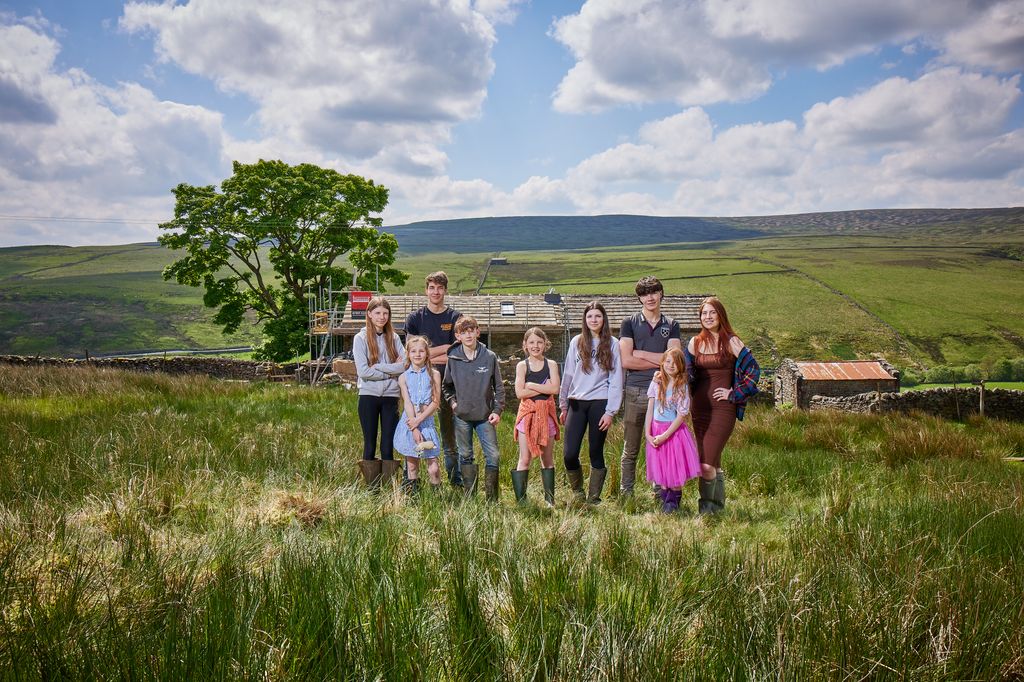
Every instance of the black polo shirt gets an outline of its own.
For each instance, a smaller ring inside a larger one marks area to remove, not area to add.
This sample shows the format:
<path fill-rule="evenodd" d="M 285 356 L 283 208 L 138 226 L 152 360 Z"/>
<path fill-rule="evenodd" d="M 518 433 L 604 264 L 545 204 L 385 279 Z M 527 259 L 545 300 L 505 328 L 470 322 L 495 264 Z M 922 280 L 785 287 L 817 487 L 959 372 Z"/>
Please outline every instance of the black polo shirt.
<path fill-rule="evenodd" d="M 669 341 L 673 339 L 680 339 L 680 328 L 678 323 L 673 319 L 661 314 L 658 323 L 653 328 L 645 319 L 641 311 L 622 320 L 619 337 L 632 339 L 634 349 L 658 353 L 663 353 L 667 350 Z M 624 385 L 641 388 L 646 390 L 653 379 L 654 374 L 657 370 L 653 368 L 646 370 L 626 370 Z"/>
<path fill-rule="evenodd" d="M 409 314 L 406 320 L 405 327 L 406 336 L 410 335 L 421 335 L 426 337 L 434 347 L 442 345 L 455 343 L 454 323 L 461 316 L 460 312 L 451 307 L 447 307 L 442 313 L 432 313 L 426 305 Z M 434 366 L 444 368 L 443 364 Z"/>

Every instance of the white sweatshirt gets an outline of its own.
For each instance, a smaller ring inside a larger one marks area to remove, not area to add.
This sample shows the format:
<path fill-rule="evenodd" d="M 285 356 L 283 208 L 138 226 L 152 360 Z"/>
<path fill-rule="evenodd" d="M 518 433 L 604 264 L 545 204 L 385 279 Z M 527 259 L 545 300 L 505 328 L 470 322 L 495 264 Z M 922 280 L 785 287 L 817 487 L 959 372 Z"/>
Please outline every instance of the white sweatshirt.
<path fill-rule="evenodd" d="M 611 337 L 611 347 L 613 362 L 612 370 L 608 372 L 601 368 L 596 357 L 599 340 L 594 337 L 590 353 L 592 359 L 590 373 L 585 373 L 581 370 L 579 345 L 581 336 L 577 334 L 570 342 L 562 373 L 559 400 L 560 410 L 568 410 L 568 399 L 579 400 L 607 400 L 606 414 L 613 415 L 618 411 L 622 403 L 623 381 L 623 373 L 618 341 L 615 337 Z"/>

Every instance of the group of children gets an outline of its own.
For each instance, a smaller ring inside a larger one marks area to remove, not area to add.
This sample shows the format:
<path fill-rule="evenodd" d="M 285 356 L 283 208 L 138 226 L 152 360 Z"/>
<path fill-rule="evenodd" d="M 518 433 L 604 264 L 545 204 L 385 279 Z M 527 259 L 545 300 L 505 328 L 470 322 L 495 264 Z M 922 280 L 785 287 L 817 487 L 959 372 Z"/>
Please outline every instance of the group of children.
<path fill-rule="evenodd" d="M 403 347 L 391 324 L 389 303 L 377 296 L 368 303 L 365 328 L 356 336 L 353 348 L 359 381 L 359 416 L 364 438 L 362 473 L 368 484 L 378 484 L 398 471 L 392 451 L 397 450 L 406 460 L 409 485 L 414 492 L 419 488 L 420 462 L 425 461 L 430 484 L 440 486 L 441 441 L 433 418 L 444 401 L 452 411 L 462 485 L 468 493 L 475 491 L 478 474 L 473 455 L 473 435 L 479 440 L 485 457 L 485 493 L 491 501 L 498 498 L 498 445 L 496 428 L 504 406 L 504 391 L 497 356 L 479 341 L 480 326 L 472 316 L 462 315 L 453 323 L 456 342 L 448 348 L 443 377 L 431 362 L 430 343 L 425 336 L 409 334 Z M 525 500 L 531 462 L 539 457 L 545 502 L 554 505 L 555 481 L 553 447 L 563 424 L 566 430 L 565 461 L 570 488 L 579 499 L 598 504 L 607 471 L 602 451 L 609 427 L 622 402 L 623 368 L 617 339 L 611 335 L 606 312 L 602 304 L 593 301 L 585 308 L 582 332 L 571 340 L 561 378 L 558 363 L 545 356 L 551 345 L 542 328 L 527 329 L 522 342 L 526 357 L 516 367 L 515 393 L 520 402 L 514 431 L 519 447 L 519 460 L 511 474 L 516 500 Z M 684 354 L 673 346 L 664 353 L 646 392 L 648 402 L 644 424 L 648 479 L 659 488 L 664 512 L 678 509 L 683 484 L 702 473 L 696 444 L 686 421 L 691 405 Z M 583 438 L 589 430 L 590 487 L 585 495 L 579 456 Z M 381 431 L 381 460 L 374 459 L 379 423 Z M 398 418 L 398 398 L 404 407 Z"/>

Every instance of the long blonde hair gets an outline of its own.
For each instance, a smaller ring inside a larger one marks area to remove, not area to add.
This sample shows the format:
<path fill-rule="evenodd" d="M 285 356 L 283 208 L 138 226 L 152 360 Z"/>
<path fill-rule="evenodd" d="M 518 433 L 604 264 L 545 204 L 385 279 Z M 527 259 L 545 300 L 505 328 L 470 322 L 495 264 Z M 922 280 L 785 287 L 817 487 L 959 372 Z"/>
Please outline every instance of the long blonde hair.
<path fill-rule="evenodd" d="M 687 374 L 685 358 L 681 349 L 672 347 L 665 351 L 661 361 L 657 384 L 657 400 L 664 405 L 668 390 L 671 386 L 674 400 L 678 400 L 679 395 L 685 390 L 687 379 Z M 668 375 L 665 368 L 665 361 L 671 357 L 676 367 L 677 373 L 674 377 Z"/>
<path fill-rule="evenodd" d="M 405 365 L 406 369 L 410 368 L 412 364 L 410 350 L 414 343 L 422 343 L 427 351 L 427 358 L 425 362 L 425 367 L 430 367 L 430 363 L 429 350 L 431 345 L 429 340 L 427 337 L 419 335 L 409 335 L 406 340 L 405 346 L 406 354 Z"/>
<path fill-rule="evenodd" d="M 385 338 L 385 345 L 388 357 L 388 363 L 397 361 L 399 354 L 395 342 L 395 334 L 391 318 L 391 307 L 384 297 L 377 296 L 370 299 L 367 305 L 365 324 L 368 355 L 368 361 L 371 366 L 379 362 L 378 347 L 376 340 L 376 330 L 369 313 L 376 308 L 382 306 L 388 310 L 388 319 L 382 330 Z"/>

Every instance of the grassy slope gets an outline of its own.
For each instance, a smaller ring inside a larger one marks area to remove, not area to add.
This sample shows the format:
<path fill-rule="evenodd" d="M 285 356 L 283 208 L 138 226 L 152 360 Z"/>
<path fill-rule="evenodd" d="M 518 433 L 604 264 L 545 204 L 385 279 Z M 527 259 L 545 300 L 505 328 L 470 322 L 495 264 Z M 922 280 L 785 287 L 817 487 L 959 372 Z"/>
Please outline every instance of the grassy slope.
<path fill-rule="evenodd" d="M 623 508 L 609 498 L 617 480 L 617 458 L 610 456 L 606 504 L 590 510 L 570 509 L 559 472 L 558 509 L 543 510 L 535 473 L 527 507 L 514 508 L 506 468 L 515 459 L 508 420 L 500 426 L 502 504 L 368 495 L 354 483 L 359 442 L 354 395 L 339 389 L 255 385 L 77 369 L 0 368 L 0 511 L 0 668 L 23 678 L 145 676 L 187 678 L 579 679 L 866 678 L 1015 679 L 1024 661 L 1024 467 L 1001 462 L 1001 456 L 1024 454 L 1024 426 L 1011 424 L 752 410 L 733 436 L 726 458 L 729 502 L 725 515 L 710 522 L 695 519 L 693 483 L 684 491 L 687 511 L 670 519 L 655 513 L 646 494 Z M 621 426 L 614 424 L 607 451 L 614 454 L 622 443 Z"/>
<path fill-rule="evenodd" d="M 162 268 L 174 259 L 171 253 L 159 246 L 141 244 L 104 247 L 30 247 L 0 250 L 0 338 L 0 352 L 35 354 L 81 354 L 88 350 L 93 353 L 137 349 L 203 348 L 250 343 L 258 338 L 250 325 L 231 337 L 225 337 L 211 321 L 212 312 L 202 306 L 202 291 L 162 280 Z"/>
<path fill-rule="evenodd" d="M 983 362 L 1024 354 L 1024 310 L 1016 293 L 1024 289 L 1024 232 L 1019 208 L 993 211 L 881 211 L 735 220 L 746 230 L 792 235 L 720 242 L 590 248 L 562 251 L 503 251 L 513 264 L 490 269 L 485 292 L 542 292 L 553 286 L 564 293 L 630 293 L 638 276 L 657 273 L 672 293 L 717 293 L 727 302 L 740 333 L 770 358 L 853 359 L 879 353 L 900 365 Z M 0 250 L 0 352 L 74 354 L 143 348 L 213 347 L 253 341 L 254 329 L 224 339 L 201 304 L 201 291 L 161 281 L 158 273 L 174 256 L 153 244 L 115 247 L 28 247 Z M 419 248 L 440 248 L 439 237 L 466 239 L 462 249 L 496 248 L 487 238 L 486 221 L 475 221 L 465 232 L 438 231 L 417 248 L 404 248 L 398 265 L 411 274 L 404 291 L 420 292 L 425 274 L 442 267 L 450 274 L 452 292 L 473 293 L 492 251 L 475 253 L 445 251 L 422 253 Z M 620 217 L 611 217 L 591 228 L 572 230 L 546 226 L 544 233 L 561 245 L 605 239 L 637 239 L 678 229 L 657 220 L 623 231 Z M 514 229 L 506 235 L 520 243 L 532 233 Z"/>

